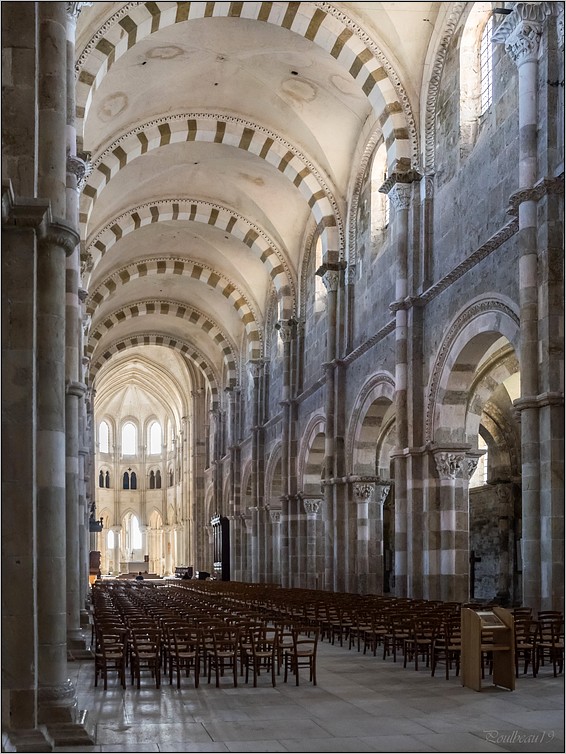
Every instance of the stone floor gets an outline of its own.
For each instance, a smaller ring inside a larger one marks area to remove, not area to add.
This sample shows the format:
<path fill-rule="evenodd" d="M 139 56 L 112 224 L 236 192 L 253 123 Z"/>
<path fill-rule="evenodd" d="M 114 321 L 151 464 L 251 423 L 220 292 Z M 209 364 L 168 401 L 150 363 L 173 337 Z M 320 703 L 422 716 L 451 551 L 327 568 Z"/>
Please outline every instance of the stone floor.
<path fill-rule="evenodd" d="M 493 686 L 488 678 L 481 693 L 462 687 L 458 677 L 445 681 L 443 666 L 438 677 L 431 678 L 429 670 L 404 669 L 401 663 L 368 656 L 326 643 L 319 644 L 318 686 L 311 685 L 305 675 L 298 688 L 294 681 L 272 687 L 268 673 L 261 676 L 256 690 L 249 684 L 233 688 L 228 677 L 221 680 L 221 689 L 204 682 L 197 691 L 187 679 L 180 690 L 166 683 L 157 691 L 147 675 L 140 690 L 130 687 L 123 691 L 114 675 L 109 681 L 108 691 L 93 686 L 93 663 L 86 661 L 70 663 L 71 679 L 76 685 L 80 707 L 88 710 L 89 721 L 96 733 L 96 746 L 54 749 L 59 752 L 474 752 L 564 752 L 564 676 L 553 677 L 551 667 L 545 666 L 535 680 L 531 675 L 520 678 L 513 693 Z"/>

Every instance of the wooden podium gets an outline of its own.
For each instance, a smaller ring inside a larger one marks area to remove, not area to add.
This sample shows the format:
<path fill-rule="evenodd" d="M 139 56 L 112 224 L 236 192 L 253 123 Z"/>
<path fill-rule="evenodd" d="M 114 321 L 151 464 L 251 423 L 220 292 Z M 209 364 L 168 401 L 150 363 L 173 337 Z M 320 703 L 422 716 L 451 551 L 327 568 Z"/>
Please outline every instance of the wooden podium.
<path fill-rule="evenodd" d="M 461 612 L 461 659 L 462 685 L 480 692 L 481 682 L 482 653 L 492 652 L 493 661 L 493 684 L 511 690 L 515 689 L 514 634 L 514 618 L 509 611 L 496 606 L 490 609 L 476 611 L 465 607 Z"/>

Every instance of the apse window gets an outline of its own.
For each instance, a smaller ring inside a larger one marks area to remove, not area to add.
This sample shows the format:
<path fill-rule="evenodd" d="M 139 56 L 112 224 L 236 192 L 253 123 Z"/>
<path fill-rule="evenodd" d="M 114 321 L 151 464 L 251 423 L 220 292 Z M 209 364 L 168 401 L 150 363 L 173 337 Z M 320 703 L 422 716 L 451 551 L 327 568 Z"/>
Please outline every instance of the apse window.
<path fill-rule="evenodd" d="M 136 455 L 136 429 L 133 423 L 129 422 L 122 427 L 122 455 Z"/>
<path fill-rule="evenodd" d="M 102 453 L 109 453 L 109 427 L 106 421 L 102 421 L 99 426 L 99 451 Z"/>

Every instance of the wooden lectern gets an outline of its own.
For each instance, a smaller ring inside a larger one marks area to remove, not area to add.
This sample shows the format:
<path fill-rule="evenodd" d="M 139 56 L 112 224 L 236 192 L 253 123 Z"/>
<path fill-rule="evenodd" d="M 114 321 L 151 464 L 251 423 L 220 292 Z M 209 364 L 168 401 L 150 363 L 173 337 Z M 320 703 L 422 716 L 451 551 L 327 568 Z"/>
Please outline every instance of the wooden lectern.
<path fill-rule="evenodd" d="M 503 608 L 497 606 L 490 609 L 476 611 L 468 608 L 463 608 L 461 612 L 461 657 L 462 685 L 480 692 L 481 684 L 482 653 L 492 653 L 493 661 L 493 684 L 511 690 L 515 689 L 514 634 L 514 619 L 512 614 Z"/>

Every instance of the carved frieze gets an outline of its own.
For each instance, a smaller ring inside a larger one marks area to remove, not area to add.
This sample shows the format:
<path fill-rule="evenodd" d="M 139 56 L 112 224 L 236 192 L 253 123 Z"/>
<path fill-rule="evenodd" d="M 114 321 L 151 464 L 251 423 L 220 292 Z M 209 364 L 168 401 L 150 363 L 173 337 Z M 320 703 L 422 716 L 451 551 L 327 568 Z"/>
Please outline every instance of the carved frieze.
<path fill-rule="evenodd" d="M 453 480 L 457 478 L 461 478 L 467 471 L 466 462 L 466 456 L 464 452 L 449 452 L 442 451 L 434 453 L 434 458 L 438 474 L 442 480 Z"/>

